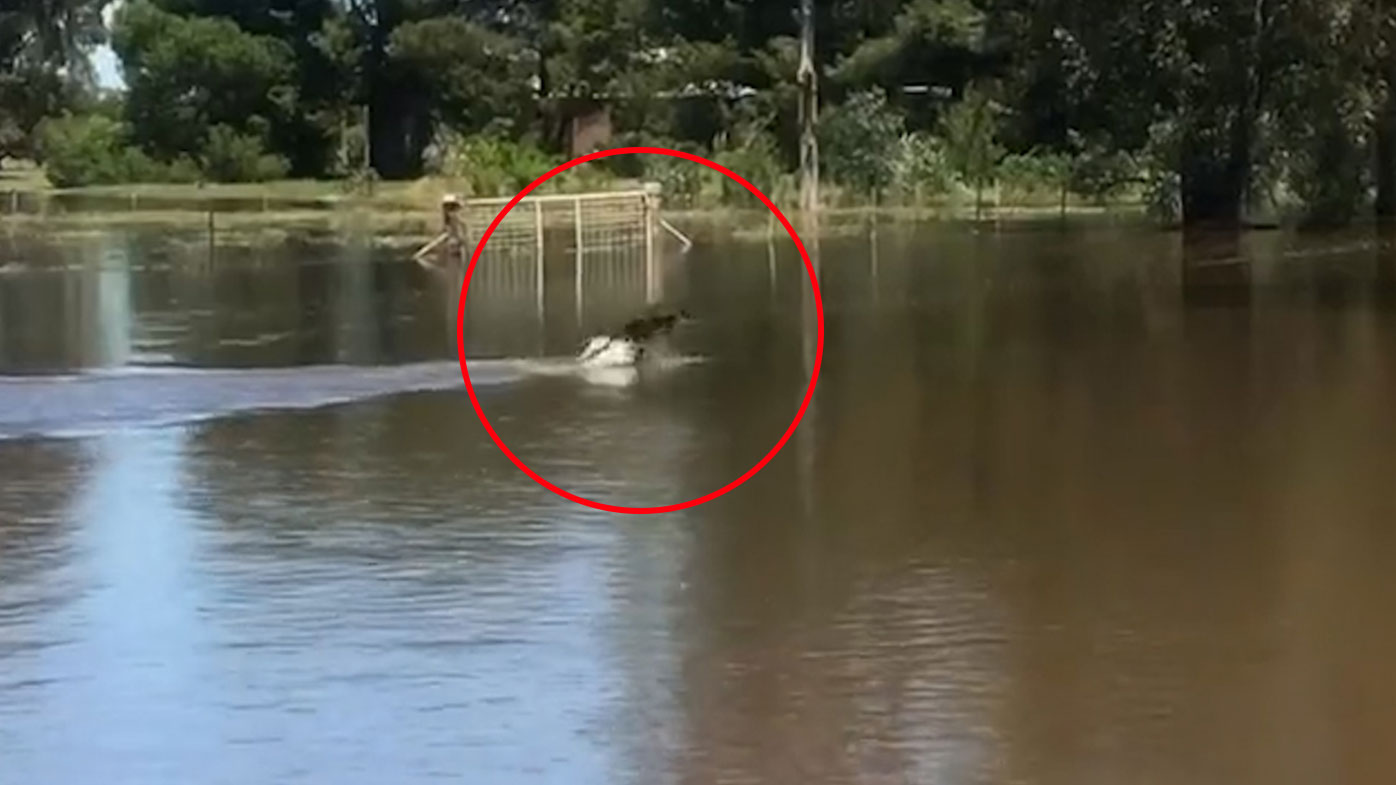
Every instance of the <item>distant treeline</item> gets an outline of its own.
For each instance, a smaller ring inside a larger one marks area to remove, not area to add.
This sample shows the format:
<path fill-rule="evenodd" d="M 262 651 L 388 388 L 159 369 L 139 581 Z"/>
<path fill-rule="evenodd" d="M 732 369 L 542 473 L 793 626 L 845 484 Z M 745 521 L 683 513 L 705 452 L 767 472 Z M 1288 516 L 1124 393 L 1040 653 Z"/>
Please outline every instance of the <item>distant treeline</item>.
<path fill-rule="evenodd" d="M 605 111 L 614 130 L 610 143 L 658 143 L 713 155 L 776 195 L 790 190 L 797 153 L 797 0 L 125 0 L 107 30 L 101 18 L 109 0 L 12 0 L 0 14 L 0 153 L 42 161 L 55 184 L 156 180 L 456 176 L 480 193 L 519 186 L 566 154 L 571 119 Z M 1117 0 L 816 0 L 822 170 L 834 199 L 915 203 L 970 191 L 1041 200 L 1136 198 L 1190 223 L 1237 224 L 1260 210 L 1329 223 L 1396 212 L 1396 8 L 1374 0 L 1195 0 L 1191 2 L 1121 2 Z M 658 177 L 681 198 L 722 198 L 722 184 L 688 168 L 636 159 L 615 175 Z M 85 54 L 106 39 L 120 57 L 128 90 L 118 97 L 94 93 Z"/>

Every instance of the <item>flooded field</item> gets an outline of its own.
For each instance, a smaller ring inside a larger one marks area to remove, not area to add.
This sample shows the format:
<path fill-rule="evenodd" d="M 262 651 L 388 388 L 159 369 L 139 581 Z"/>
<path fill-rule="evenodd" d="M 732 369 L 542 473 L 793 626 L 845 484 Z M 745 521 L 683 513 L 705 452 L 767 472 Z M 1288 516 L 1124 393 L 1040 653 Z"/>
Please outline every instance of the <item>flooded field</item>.
<path fill-rule="evenodd" d="M 1396 766 L 1396 618 L 1390 568 L 1396 558 L 1396 252 L 1374 235 L 1301 238 L 1273 232 L 1185 245 L 1179 235 L 1118 224 L 891 225 L 832 232 L 817 244 L 827 321 L 823 375 L 805 423 L 767 469 L 726 497 L 677 514 L 629 517 L 596 512 L 550 494 L 508 463 L 474 417 L 455 362 L 456 284 L 362 238 L 310 236 L 211 251 L 199 232 L 97 230 L 68 236 L 0 229 L 0 783 L 710 783 L 1388 783 Z M 698 316 L 673 337 L 673 352 L 698 361 L 618 379 L 555 371 L 583 338 L 642 309 L 646 290 L 632 258 L 598 259 L 577 299 L 571 258 L 548 257 L 541 288 L 530 266 L 481 268 L 472 287 L 462 337 L 483 408 L 517 455 L 558 486 L 611 504 L 660 505 L 703 495 L 740 475 L 768 450 L 795 415 L 811 362 L 809 289 L 791 244 L 717 235 L 664 260 L 662 295 Z"/>

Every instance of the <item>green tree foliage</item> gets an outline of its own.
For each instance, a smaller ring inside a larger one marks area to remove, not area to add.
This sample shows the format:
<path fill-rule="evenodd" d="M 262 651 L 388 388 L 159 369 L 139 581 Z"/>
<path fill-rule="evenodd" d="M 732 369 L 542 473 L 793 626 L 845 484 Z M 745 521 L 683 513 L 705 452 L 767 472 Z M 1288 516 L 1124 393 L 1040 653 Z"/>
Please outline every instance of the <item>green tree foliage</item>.
<path fill-rule="evenodd" d="M 222 182 L 259 182 L 283 177 L 289 172 L 289 164 L 284 157 L 267 153 L 262 138 L 257 134 L 240 133 L 232 127 L 220 124 L 210 128 L 203 146 L 201 165 L 204 175 L 210 179 Z"/>
<path fill-rule="evenodd" d="M 85 53 L 105 38 L 101 14 L 108 0 L 7 0 L 0 8 L 0 158 L 36 155 L 34 132 L 41 120 L 78 105 L 91 85 L 91 70 Z"/>
<path fill-rule="evenodd" d="M 998 165 L 1005 151 L 998 141 L 999 109 L 986 90 L 974 88 L 968 90 L 963 100 L 954 106 L 946 115 L 943 123 L 948 155 L 951 164 L 963 181 L 975 191 L 977 208 L 982 206 L 982 191 L 993 183 Z"/>
<path fill-rule="evenodd" d="M 1239 224 L 1254 210 L 1281 207 L 1320 222 L 1344 221 L 1371 208 L 1396 216 L 1396 9 L 1371 0 L 1202 0 L 1132 3 L 1092 0 L 815 0 L 816 66 L 820 81 L 824 172 L 853 192 L 919 201 L 961 185 L 980 191 L 996 182 L 1009 195 L 1065 190 L 1100 201 L 1139 191 L 1160 212 L 1179 213 L 1185 221 Z M 155 162 L 197 161 L 219 178 L 265 177 L 284 166 L 301 175 L 342 175 L 358 170 L 366 157 L 385 178 L 410 177 L 452 158 L 529 171 L 529 153 L 510 154 L 502 164 L 463 141 L 474 135 L 554 159 L 562 154 L 567 119 L 583 109 L 606 106 L 621 139 L 664 143 L 714 155 L 779 190 L 797 160 L 796 3 L 758 0 L 126 0 L 111 31 L 130 86 L 123 113 L 125 140 Z M 107 0 L 11 0 L 0 13 L 0 153 L 43 152 L 30 142 L 39 119 L 80 108 L 86 100 L 85 53 L 103 36 L 99 16 Z M 700 197 L 723 189 L 716 182 L 617 160 L 610 166 L 625 175 L 662 177 Z M 975 85 L 994 85 L 993 102 Z"/>
<path fill-rule="evenodd" d="M 81 115 L 68 115 L 44 120 L 38 127 L 39 142 L 48 178 L 57 186 L 63 187 L 132 182 L 185 182 L 195 180 L 199 174 L 194 162 L 182 157 L 168 163 L 157 162 L 131 144 L 129 127 L 117 119 L 98 113 Z"/>
<path fill-rule="evenodd" d="M 292 67 L 288 80 L 294 87 L 294 99 L 270 125 L 268 142 L 286 155 L 297 175 L 318 174 L 332 166 L 345 124 L 346 93 L 351 90 L 353 45 L 348 39 L 348 26 L 336 0 L 155 0 L 159 8 L 182 16 L 232 20 L 242 32 L 277 40 L 292 54 Z"/>
<path fill-rule="evenodd" d="M 181 155 L 198 156 L 209 142 L 213 127 L 225 126 L 240 134 L 268 141 L 272 128 L 293 115 L 296 99 L 294 54 L 290 46 L 272 37 L 247 33 L 229 18 L 184 16 L 162 10 L 147 0 L 131 0 L 119 10 L 114 28 L 113 46 L 122 59 L 128 88 L 127 113 L 137 143 L 156 157 L 167 160 Z"/>
<path fill-rule="evenodd" d="M 903 135 L 899 141 L 893 164 L 893 184 L 902 202 L 914 205 L 922 204 L 928 197 L 940 196 L 951 192 L 956 182 L 956 176 L 950 163 L 944 140 L 939 136 L 921 130 Z"/>
<path fill-rule="evenodd" d="M 985 14 L 968 0 L 910 0 L 895 16 L 885 34 L 863 40 L 831 70 L 835 82 L 857 88 L 878 87 L 891 96 L 901 95 L 905 85 L 936 86 L 958 92 L 990 64 L 985 51 Z M 910 113 L 914 122 L 929 124 L 934 121 L 936 105 L 923 102 L 902 101 L 903 110 Z"/>
<path fill-rule="evenodd" d="M 827 161 L 826 171 L 833 179 L 854 189 L 859 193 L 878 200 L 892 183 L 897 150 L 904 130 L 903 117 L 888 106 L 886 97 L 881 89 L 874 89 L 853 94 L 842 104 L 829 110 L 820 125 L 821 149 Z"/>
<path fill-rule="evenodd" d="M 549 91 L 558 96 L 608 96 L 622 93 L 637 69 L 647 44 L 645 29 L 648 0 L 557 0 L 546 34 L 552 54 L 547 60 Z"/>
<path fill-rule="evenodd" d="M 520 135 L 526 132 L 535 112 L 535 99 L 530 80 L 536 73 L 535 57 L 520 40 L 459 17 L 449 16 L 406 23 L 395 29 L 390 39 L 390 50 L 401 79 L 423 86 L 433 97 L 433 119 L 457 132 Z"/>
<path fill-rule="evenodd" d="M 466 195 L 492 197 L 497 196 L 510 196 L 562 161 L 535 146 L 492 135 L 478 135 L 462 136 L 450 134 L 443 139 L 444 154 L 440 169 L 441 173 L 463 184 Z"/>

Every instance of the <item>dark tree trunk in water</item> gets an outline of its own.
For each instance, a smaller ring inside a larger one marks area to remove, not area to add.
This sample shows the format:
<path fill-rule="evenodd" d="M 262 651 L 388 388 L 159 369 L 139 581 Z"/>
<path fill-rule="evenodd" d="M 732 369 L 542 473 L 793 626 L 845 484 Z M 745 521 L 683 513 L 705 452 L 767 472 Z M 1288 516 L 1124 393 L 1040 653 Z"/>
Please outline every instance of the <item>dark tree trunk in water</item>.
<path fill-rule="evenodd" d="M 422 153 L 429 141 L 430 123 L 425 110 L 424 99 L 414 88 L 397 77 L 387 52 L 389 35 L 404 21 L 402 9 L 398 3 L 380 2 L 375 4 L 375 14 L 364 68 L 369 112 L 369 162 L 379 176 L 386 179 L 403 179 L 420 175 L 422 167 Z"/>
<path fill-rule="evenodd" d="M 422 170 L 422 154 L 430 140 L 431 127 L 428 116 L 423 110 L 422 97 L 398 85 L 393 85 L 382 79 L 374 91 L 370 108 L 370 122 L 371 164 L 380 177 L 387 179 L 401 179 L 419 176 Z"/>
<path fill-rule="evenodd" d="M 1375 163 L 1376 187 L 1375 211 L 1377 218 L 1390 219 L 1396 216 L 1396 128 L 1390 118 L 1391 111 L 1389 107 L 1379 121 L 1376 137 L 1376 159 Z"/>
<path fill-rule="evenodd" d="M 1221 125 L 1226 142 L 1224 147 L 1194 131 L 1184 141 L 1180 165 L 1182 214 L 1184 225 L 1224 228 L 1242 226 L 1249 186 L 1260 97 L 1258 85 L 1252 75 L 1231 112 L 1220 106 L 1216 114 L 1229 117 L 1225 120 L 1213 120 Z"/>
<path fill-rule="evenodd" d="M 1376 186 L 1375 213 L 1379 219 L 1396 219 L 1396 67 L 1387 68 L 1387 98 L 1376 120 L 1375 180 Z"/>
<path fill-rule="evenodd" d="M 1229 47 L 1230 69 L 1211 74 L 1212 81 L 1202 84 L 1195 100 L 1200 125 L 1185 136 L 1180 164 L 1182 215 L 1184 226 L 1232 229 L 1242 226 L 1245 215 L 1258 120 L 1268 81 L 1261 62 L 1267 34 L 1267 0 L 1254 0 L 1249 12 L 1250 34 L 1235 40 Z"/>
<path fill-rule="evenodd" d="M 1238 227 L 1242 219 L 1242 208 L 1245 186 L 1245 169 L 1250 163 L 1237 161 L 1231 154 L 1220 160 L 1210 151 L 1193 149 L 1185 151 L 1181 165 L 1181 195 L 1183 223 L 1188 226 L 1203 226 L 1223 228 Z"/>
<path fill-rule="evenodd" d="M 1183 302 L 1190 307 L 1245 307 L 1251 303 L 1251 266 L 1243 256 L 1240 242 L 1242 233 L 1234 227 L 1211 231 L 1185 227 L 1182 234 L 1181 275 Z"/>

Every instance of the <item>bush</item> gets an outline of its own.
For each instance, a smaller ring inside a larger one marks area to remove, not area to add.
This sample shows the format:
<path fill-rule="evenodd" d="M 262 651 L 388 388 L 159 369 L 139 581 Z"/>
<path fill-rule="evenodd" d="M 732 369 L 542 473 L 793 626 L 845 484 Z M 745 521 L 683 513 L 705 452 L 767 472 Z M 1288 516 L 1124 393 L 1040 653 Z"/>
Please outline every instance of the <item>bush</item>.
<path fill-rule="evenodd" d="M 61 188 L 132 182 L 150 182 L 168 179 L 172 168 L 161 164 L 128 143 L 129 131 L 124 124 L 104 115 L 70 115 L 43 121 L 39 131 L 47 178 L 56 186 Z"/>
<path fill-rule="evenodd" d="M 180 183 L 193 183 L 203 179 L 203 174 L 198 164 L 187 155 L 182 155 L 163 167 L 163 174 L 159 179 L 165 182 Z M 160 166 L 152 161 L 152 166 Z"/>
<path fill-rule="evenodd" d="M 1175 122 L 1160 122 L 1150 125 L 1147 141 L 1141 156 L 1143 165 L 1141 173 L 1144 200 L 1148 213 L 1161 220 L 1171 221 L 1181 217 L 1181 179 L 1178 171 L 1180 130 Z"/>
<path fill-rule="evenodd" d="M 643 179 L 659 183 L 666 205 L 685 208 L 697 207 L 703 200 L 703 193 L 717 191 L 720 187 L 715 178 L 727 178 L 698 164 L 669 156 L 653 155 L 634 155 L 605 159 L 602 163 L 610 164 L 609 169 L 619 175 Z M 706 156 L 708 152 L 695 144 L 645 132 L 627 132 L 616 136 L 615 146 L 657 146 Z"/>
<path fill-rule="evenodd" d="M 489 136 L 476 136 L 464 137 L 448 133 L 438 141 L 439 173 L 446 177 L 463 181 L 468 195 L 485 197 L 510 196 L 560 163 L 534 144 Z"/>
<path fill-rule="evenodd" d="M 947 113 L 943 121 L 949 161 L 965 183 L 979 193 L 994 180 L 998 163 L 1004 152 L 998 140 L 999 109 L 985 90 L 971 87 L 960 102 Z"/>
<path fill-rule="evenodd" d="M 40 128 L 47 177 L 54 185 L 62 188 L 139 182 L 192 182 L 205 178 L 224 181 L 259 181 L 286 176 L 287 166 L 284 158 L 263 154 L 261 143 L 254 138 L 239 136 L 223 125 L 211 129 L 202 167 L 185 154 L 169 162 L 159 162 L 131 143 L 127 125 L 102 114 L 85 115 L 68 115 L 46 121 Z"/>
<path fill-rule="evenodd" d="M 771 135 L 763 130 L 749 134 L 737 145 L 718 150 L 713 157 L 714 162 L 726 167 L 744 178 L 771 199 L 787 197 L 789 175 L 782 170 L 777 143 Z M 715 176 L 720 182 L 719 191 L 724 202 L 728 204 L 754 204 L 755 198 L 741 184 L 717 172 L 703 167 L 704 174 Z M 691 168 L 699 166 L 683 161 L 675 161 Z"/>
<path fill-rule="evenodd" d="M 1128 153 L 1114 149 L 1106 143 L 1094 143 L 1086 146 L 1072 161 L 1069 186 L 1072 191 L 1102 204 L 1120 195 L 1130 183 L 1140 180 L 1139 167 Z"/>
<path fill-rule="evenodd" d="M 692 208 L 699 206 L 706 183 L 712 182 L 711 176 L 722 176 L 705 167 L 685 160 L 667 156 L 652 156 L 653 160 L 645 163 L 645 177 L 659 183 L 666 201 L 676 206 Z M 684 149 L 675 143 L 668 143 L 672 149 Z"/>
<path fill-rule="evenodd" d="M 954 174 L 946 155 L 944 142 L 939 138 L 923 132 L 915 132 L 901 136 L 892 163 L 892 178 L 893 190 L 904 203 L 919 204 L 928 196 L 940 196 L 951 192 L 956 184 Z"/>
<path fill-rule="evenodd" d="M 216 125 L 209 129 L 202 154 L 204 175 L 207 179 L 218 182 L 258 182 L 283 178 L 289 171 L 289 162 L 283 157 L 266 153 L 262 139 L 256 135 L 239 133 L 227 125 Z"/>
<path fill-rule="evenodd" d="M 999 163 L 997 175 L 1002 192 L 1008 195 L 1009 200 L 1059 199 L 1069 177 L 1071 162 L 1068 156 L 1062 154 L 1033 152 L 1034 153 L 1006 155 Z"/>
<path fill-rule="evenodd" d="M 819 133 L 823 165 L 831 179 L 860 193 L 878 198 L 893 182 L 895 156 L 903 134 L 904 117 L 888 104 L 880 88 L 852 94 L 844 103 L 829 110 L 820 123 Z"/>

